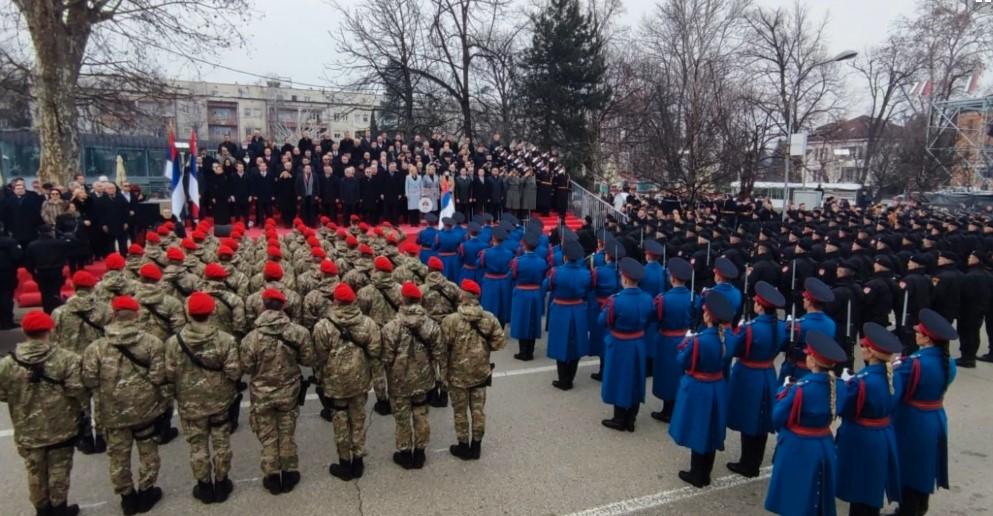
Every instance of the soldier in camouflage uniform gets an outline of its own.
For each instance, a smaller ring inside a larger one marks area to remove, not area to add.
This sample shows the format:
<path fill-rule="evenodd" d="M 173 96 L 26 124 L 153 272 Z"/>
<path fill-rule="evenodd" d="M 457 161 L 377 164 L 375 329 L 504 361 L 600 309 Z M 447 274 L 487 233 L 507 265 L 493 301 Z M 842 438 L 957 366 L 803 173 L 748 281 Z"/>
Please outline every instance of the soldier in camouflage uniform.
<path fill-rule="evenodd" d="M 249 288 L 250 280 L 233 262 L 235 253 L 233 249 L 226 245 L 221 245 L 217 251 L 218 263 L 227 270 L 228 276 L 225 282 L 229 289 L 244 300 L 248 297 L 250 293 Z"/>
<path fill-rule="evenodd" d="M 351 264 L 350 270 L 342 276 L 342 281 L 348 284 L 354 291 L 358 292 L 370 283 L 370 278 L 374 267 L 371 248 L 363 244 L 359 246 L 361 250 L 354 259 L 347 259 Z"/>
<path fill-rule="evenodd" d="M 183 264 L 186 258 L 184 252 L 178 248 L 174 247 L 169 247 L 166 252 L 168 263 L 163 272 L 163 280 L 161 285 L 167 295 L 170 295 L 178 299 L 184 299 L 193 292 L 200 288 L 200 281 L 199 277 L 189 272 Z"/>
<path fill-rule="evenodd" d="M 328 257 L 321 247 L 315 247 L 311 249 L 309 258 L 302 261 L 303 267 L 302 271 L 298 268 L 296 291 L 302 299 L 310 292 L 315 289 L 320 285 L 322 278 L 322 274 L 320 269 L 321 263 Z"/>
<path fill-rule="evenodd" d="M 105 258 L 107 271 L 96 285 L 94 293 L 97 299 L 105 303 L 109 303 L 114 297 L 125 295 L 132 296 L 136 288 L 136 284 L 128 278 L 124 270 L 126 266 L 126 261 L 124 257 L 117 253 L 112 253 Z"/>
<path fill-rule="evenodd" d="M 443 273 L 443 263 L 440 258 L 433 256 L 428 259 L 428 267 L 430 271 L 423 284 L 419 287 L 423 294 L 422 304 L 432 318 L 440 324 L 447 315 L 454 313 L 457 309 L 461 300 L 461 290 L 458 285 L 448 280 Z"/>
<path fill-rule="evenodd" d="M 182 330 L 166 341 L 166 377 L 174 388 L 182 429 L 190 449 L 192 471 L 197 482 L 192 495 L 205 504 L 224 502 L 234 487 L 228 476 L 231 460 L 229 408 L 235 401 L 237 383 L 241 376 L 238 348 L 234 337 L 212 326 L 208 321 L 215 309 L 214 296 L 197 291 L 187 299 L 187 311 L 190 321 Z M 213 465 L 210 450 L 213 449 Z"/>
<path fill-rule="evenodd" d="M 115 494 L 121 495 L 121 507 L 124 514 L 129 515 L 150 510 L 162 497 L 162 490 L 155 486 L 161 464 L 157 443 L 154 438 L 158 433 L 158 423 L 169 408 L 166 398 L 162 393 L 165 376 L 164 346 L 160 339 L 141 328 L 138 316 L 140 306 L 136 298 L 121 296 L 111 301 L 115 319 L 106 328 L 105 336 L 89 345 L 82 356 L 82 382 L 100 402 L 100 420 L 105 429 L 111 480 Z M 133 444 L 138 449 L 139 479 L 137 492 L 134 485 L 131 468 L 131 453 Z"/>
<path fill-rule="evenodd" d="M 191 238 L 186 238 L 181 241 L 181 246 L 185 254 L 183 265 L 187 271 L 197 277 L 202 277 L 205 264 L 201 259 L 202 252 Z"/>
<path fill-rule="evenodd" d="M 0 402 L 6 402 L 14 429 L 14 441 L 18 452 L 24 460 L 28 478 L 29 499 L 39 516 L 75 516 L 79 511 L 78 505 L 67 505 L 74 448 L 78 430 L 78 408 L 84 391 L 80 376 L 80 356 L 57 346 L 48 339 L 54 326 L 52 319 L 41 311 L 33 311 L 24 316 L 21 325 L 27 340 L 18 344 L 15 351 L 0 359 Z"/>
<path fill-rule="evenodd" d="M 398 284 L 402 284 L 408 281 L 412 281 L 417 284 L 423 283 L 429 271 L 425 265 L 419 258 L 420 248 L 414 241 L 410 240 L 401 244 L 400 249 L 402 253 L 398 258 L 398 266 L 394 268 L 393 278 Z"/>
<path fill-rule="evenodd" d="M 204 268 L 204 286 L 203 291 L 211 295 L 219 302 L 211 318 L 211 323 L 221 330 L 233 336 L 239 340 L 245 334 L 247 326 L 244 301 L 228 288 L 225 282 L 228 273 L 222 266 L 216 263 L 211 263 Z"/>
<path fill-rule="evenodd" d="M 93 289 L 97 282 L 96 277 L 84 270 L 79 270 L 71 278 L 76 293 L 52 312 L 55 327 L 50 337 L 53 344 L 81 356 L 87 345 L 103 337 L 105 326 L 110 323 L 112 316 L 109 305 L 96 298 Z M 103 453 L 106 449 L 106 443 L 99 422 L 92 417 L 91 398 L 87 392 L 80 396 L 81 402 L 80 438 L 76 444 L 77 448 L 84 454 Z"/>
<path fill-rule="evenodd" d="M 371 363 L 381 355 L 381 338 L 379 326 L 370 318 L 362 313 L 355 303 L 356 295 L 346 283 L 340 283 L 334 290 L 334 304 L 328 316 L 319 321 L 313 331 L 316 365 L 325 394 L 332 399 L 335 409 L 333 416 L 333 426 L 339 462 L 328 467 L 330 474 L 345 481 L 361 477 L 364 471 L 365 440 L 366 436 L 365 407 L 371 380 Z"/>
<path fill-rule="evenodd" d="M 392 460 L 405 469 L 421 469 L 425 462 L 425 449 L 430 436 L 427 393 L 435 387 L 437 366 L 444 358 L 440 338 L 440 328 L 420 304 L 422 293 L 411 281 L 401 287 L 403 303 L 396 317 L 382 328 L 382 360 L 387 372 L 391 406 L 396 422 L 396 451 Z"/>
<path fill-rule="evenodd" d="M 362 312 L 374 320 L 381 328 L 394 318 L 402 302 L 402 298 L 399 285 L 392 281 L 392 264 L 387 258 L 380 256 L 375 259 L 371 282 L 357 292 L 357 303 Z M 377 358 L 372 362 L 373 374 L 373 385 L 377 400 L 374 406 L 374 410 L 381 415 L 388 415 L 391 411 L 388 396 L 386 376 L 382 361 Z"/>
<path fill-rule="evenodd" d="M 332 260 L 324 259 L 320 266 L 320 276 L 318 286 L 308 291 L 304 298 L 301 323 L 305 328 L 313 328 L 314 324 L 326 315 L 331 306 L 334 289 L 338 283 L 338 268 Z"/>
<path fill-rule="evenodd" d="M 147 261 L 145 257 L 145 251 L 143 247 L 136 243 L 134 243 L 129 246 L 126 261 L 126 265 L 124 271 L 127 278 L 133 281 L 137 280 L 140 267 Z"/>
<path fill-rule="evenodd" d="M 164 249 L 161 245 L 161 239 L 157 232 L 153 231 L 147 231 L 145 235 L 145 251 L 144 255 L 147 262 L 153 262 L 161 268 L 165 266 L 167 262 Z"/>
<path fill-rule="evenodd" d="M 279 247 L 270 245 L 267 249 L 266 253 L 269 262 L 279 263 L 282 268 L 282 280 L 283 286 L 289 289 L 294 289 L 296 284 L 294 275 L 292 273 L 292 269 L 288 270 L 282 266 L 282 252 Z M 264 288 L 267 281 L 264 275 L 264 270 L 252 276 L 249 288 L 251 292 L 258 292 Z"/>
<path fill-rule="evenodd" d="M 264 304 L 261 296 L 264 290 L 272 288 L 283 292 L 287 299 L 283 309 L 293 321 L 301 321 L 302 305 L 300 296 L 281 281 L 284 276 L 284 269 L 277 262 L 267 262 L 264 268 L 263 275 L 266 281 L 262 288 L 247 297 L 245 304 L 246 319 L 249 325 L 254 323 L 264 310 Z"/>
<path fill-rule="evenodd" d="M 472 280 L 464 280 L 461 285 L 463 291 L 462 302 L 457 311 L 444 319 L 441 326 L 442 338 L 447 356 L 440 366 L 450 394 L 458 444 L 450 446 L 450 453 L 464 460 L 478 460 L 481 452 L 481 441 L 485 428 L 484 408 L 486 396 L 486 388 L 490 381 L 492 370 L 489 353 L 502 349 L 505 343 L 504 330 L 496 317 L 484 310 L 479 303 L 480 286 Z M 471 413 L 471 435 L 467 413 Z"/>
<path fill-rule="evenodd" d="M 255 327 L 243 340 L 240 347 L 240 357 L 243 373 L 250 375 L 249 389 L 251 402 L 250 425 L 261 443 L 261 468 L 264 476 L 262 485 L 274 495 L 292 491 L 300 479 L 297 449 L 294 436 L 299 412 L 299 399 L 305 386 L 300 367 L 314 365 L 314 353 L 310 333 L 303 327 L 293 323 L 283 310 L 287 299 L 281 291 L 270 288 L 260 294 L 266 310 L 255 320 Z"/>

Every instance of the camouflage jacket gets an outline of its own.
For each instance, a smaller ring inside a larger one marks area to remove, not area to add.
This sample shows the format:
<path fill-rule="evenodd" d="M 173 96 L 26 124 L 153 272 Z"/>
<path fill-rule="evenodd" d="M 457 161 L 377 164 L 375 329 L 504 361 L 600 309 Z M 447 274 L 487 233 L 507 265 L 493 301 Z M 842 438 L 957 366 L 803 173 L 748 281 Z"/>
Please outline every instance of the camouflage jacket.
<path fill-rule="evenodd" d="M 371 384 L 371 364 L 373 360 L 378 360 L 381 353 L 381 336 L 379 326 L 370 318 L 362 314 L 355 303 L 348 305 L 334 305 L 329 316 L 319 321 L 314 328 L 313 336 L 316 359 L 315 369 L 327 395 L 333 398 L 350 398 L 367 392 Z"/>
<path fill-rule="evenodd" d="M 436 380 L 436 367 L 444 358 L 439 325 L 429 317 L 424 308 L 419 305 L 406 305 L 401 307 L 397 316 L 382 328 L 382 360 L 387 372 L 390 397 L 411 397 L 423 394 L 434 387 Z"/>
<path fill-rule="evenodd" d="M 98 420 L 107 428 L 139 428 L 146 425 L 162 414 L 167 407 L 161 386 L 165 383 L 165 368 L 164 345 L 160 339 L 144 331 L 135 323 L 123 324 L 115 321 L 106 327 L 106 336 L 92 343 L 84 352 L 82 362 L 82 378 L 85 385 L 99 401 L 95 406 L 99 408 Z M 127 352 L 134 356 L 128 358 Z"/>
<path fill-rule="evenodd" d="M 331 307 L 333 303 L 333 296 L 334 290 L 338 283 L 337 277 L 325 277 L 320 285 L 315 289 L 308 292 L 304 298 L 301 319 L 301 324 L 306 328 L 313 328 L 317 321 L 329 315 Z"/>
<path fill-rule="evenodd" d="M 284 275 L 280 281 L 286 288 L 295 289 L 296 283 L 296 279 L 289 267 L 288 268 L 284 262 L 283 267 Z M 262 290 L 266 282 L 262 273 L 260 272 L 252 276 L 250 281 L 249 288 L 249 292 L 256 292 Z"/>
<path fill-rule="evenodd" d="M 470 388 L 482 385 L 490 374 L 490 353 L 502 349 L 505 343 L 504 331 L 496 317 L 482 309 L 476 300 L 462 303 L 456 312 L 446 317 L 441 324 L 442 340 L 446 349 L 447 358 L 441 365 L 443 378 L 447 378 L 448 385 L 461 388 Z"/>
<path fill-rule="evenodd" d="M 249 328 L 265 310 L 261 295 L 265 288 L 274 288 L 281 291 L 286 296 L 287 300 L 284 306 L 283 311 L 294 321 L 301 321 L 302 303 L 300 296 L 297 293 L 280 282 L 270 282 L 262 286 L 263 288 L 250 295 L 245 302 L 245 315 Z"/>
<path fill-rule="evenodd" d="M 133 295 L 136 289 L 136 283 L 127 277 L 125 271 L 116 271 L 112 270 L 106 272 L 94 289 L 95 296 L 98 300 L 109 303 L 115 297 L 123 295 Z"/>
<path fill-rule="evenodd" d="M 133 281 L 137 281 L 139 277 L 139 271 L 142 266 L 149 261 L 142 255 L 133 255 L 129 254 L 126 259 L 126 266 L 124 270 L 127 278 Z"/>
<path fill-rule="evenodd" d="M 354 263 L 351 269 L 343 275 L 341 281 L 349 285 L 356 292 L 358 292 L 370 283 L 370 274 L 371 268 L 367 260 Z"/>
<path fill-rule="evenodd" d="M 139 326 L 155 336 L 162 341 L 181 329 L 187 323 L 183 302 L 165 292 L 160 283 L 150 284 L 144 283 L 139 285 L 135 297 L 141 306 L 139 313 Z"/>
<path fill-rule="evenodd" d="M 185 267 L 188 272 L 194 275 L 198 278 L 203 278 L 205 266 L 204 262 L 197 253 L 201 253 L 199 249 L 198 250 L 186 255 L 182 265 Z"/>
<path fill-rule="evenodd" d="M 167 257 L 162 247 L 154 245 L 150 245 L 145 248 L 145 257 L 149 262 L 153 262 L 161 268 L 164 268 L 168 263 Z"/>
<path fill-rule="evenodd" d="M 245 334 L 247 327 L 245 305 L 244 301 L 234 293 L 230 291 L 222 281 L 205 281 L 204 291 L 215 298 L 215 310 L 208 321 L 220 330 L 239 338 Z"/>
<path fill-rule="evenodd" d="M 417 284 L 424 282 L 430 270 L 416 257 L 406 257 L 400 260 L 400 264 L 395 268 L 392 274 L 394 281 L 401 285 L 407 281 L 411 281 Z"/>
<path fill-rule="evenodd" d="M 309 269 L 297 276 L 296 292 L 301 298 L 305 298 L 308 293 L 318 288 L 321 284 L 324 278 L 324 276 L 318 268 L 312 267 Z"/>
<path fill-rule="evenodd" d="M 243 372 L 251 376 L 249 386 L 253 408 L 263 410 L 273 408 L 284 411 L 290 410 L 297 405 L 297 398 L 300 388 L 301 366 L 312 366 L 314 362 L 314 353 L 310 333 L 303 327 L 293 323 L 283 311 L 265 310 L 255 322 L 255 327 L 242 341 L 239 352 Z"/>
<path fill-rule="evenodd" d="M 402 303 L 401 287 L 394 282 L 388 274 L 376 271 L 372 282 L 357 292 L 357 304 L 363 312 L 381 326 L 393 319 Z"/>
<path fill-rule="evenodd" d="M 186 267 L 178 264 L 170 263 L 163 271 L 163 276 L 159 284 L 163 289 L 165 293 L 179 299 L 184 299 L 192 293 L 200 288 L 201 284 L 199 277 L 187 271 Z"/>
<path fill-rule="evenodd" d="M 241 376 L 238 350 L 234 337 L 213 327 L 208 323 L 190 322 L 177 334 L 166 340 L 166 377 L 173 387 L 180 416 L 185 419 L 199 419 L 222 413 L 230 405 L 236 394 L 236 385 Z M 180 337 L 201 364 L 197 364 L 182 348 L 178 341 Z"/>
<path fill-rule="evenodd" d="M 437 271 L 432 271 L 428 275 L 424 284 L 419 287 L 423 295 L 422 304 L 433 319 L 440 324 L 446 316 L 455 312 L 461 301 L 461 290 L 459 286 L 447 280 L 443 274 Z"/>
<path fill-rule="evenodd" d="M 84 391 L 80 374 L 80 357 L 76 354 L 47 342 L 30 339 L 19 344 L 13 353 L 0 359 L 0 402 L 7 402 L 14 431 L 16 445 L 27 448 L 39 448 L 65 442 L 78 434 L 78 418 Z M 33 375 L 38 381 L 31 381 Z"/>
<path fill-rule="evenodd" d="M 81 290 L 67 300 L 65 304 L 55 309 L 52 314 L 55 325 L 54 330 L 51 335 L 51 340 L 55 345 L 81 355 L 87 345 L 103 336 L 103 328 L 110 323 L 112 316 L 109 303 L 97 299 L 91 291 L 85 291 Z"/>
<path fill-rule="evenodd" d="M 221 264 L 229 274 L 224 282 L 230 290 L 244 300 L 250 295 L 251 291 L 249 290 L 250 282 L 248 276 L 241 271 L 237 266 L 230 262 L 223 262 Z"/>

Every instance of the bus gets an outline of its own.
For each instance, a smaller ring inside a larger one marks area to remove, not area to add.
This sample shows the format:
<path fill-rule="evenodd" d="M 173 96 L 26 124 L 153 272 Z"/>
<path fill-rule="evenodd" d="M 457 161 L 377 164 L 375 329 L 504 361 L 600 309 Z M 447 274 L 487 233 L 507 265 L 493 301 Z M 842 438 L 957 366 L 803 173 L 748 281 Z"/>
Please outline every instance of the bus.
<path fill-rule="evenodd" d="M 809 208 L 821 206 L 826 198 L 845 199 L 854 205 L 862 186 L 856 183 L 789 183 L 790 201 L 795 205 L 804 204 Z M 769 198 L 774 208 L 783 209 L 783 182 L 756 181 L 753 186 L 752 193 L 752 198 Z M 729 191 L 736 194 L 740 189 L 740 181 L 734 181 L 729 186 Z"/>

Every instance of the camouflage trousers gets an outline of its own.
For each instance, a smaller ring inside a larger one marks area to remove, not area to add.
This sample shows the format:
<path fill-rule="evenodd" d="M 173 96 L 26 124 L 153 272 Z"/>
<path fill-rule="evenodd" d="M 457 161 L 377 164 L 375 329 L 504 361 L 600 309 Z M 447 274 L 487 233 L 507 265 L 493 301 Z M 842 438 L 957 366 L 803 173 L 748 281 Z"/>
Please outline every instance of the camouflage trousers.
<path fill-rule="evenodd" d="M 343 399 L 334 398 L 333 430 L 339 459 L 348 461 L 365 455 L 366 428 L 365 422 L 366 418 L 365 408 L 368 397 L 367 392 L 358 396 Z"/>
<path fill-rule="evenodd" d="M 482 387 L 467 389 L 455 387 L 449 387 L 449 393 L 453 410 L 456 435 L 459 443 L 468 443 L 470 436 L 470 425 L 467 413 L 471 414 L 471 434 L 472 440 L 481 440 L 485 429 L 485 417 L 484 408 L 486 396 L 486 389 Z"/>
<path fill-rule="evenodd" d="M 137 447 L 139 463 L 139 474 L 138 489 L 143 490 L 151 488 L 155 485 L 161 465 L 158 449 L 158 444 L 152 438 L 155 434 L 156 426 L 152 424 L 137 432 L 129 428 L 109 428 L 105 429 L 111 481 L 115 494 L 121 495 L 134 491 L 134 486 L 131 467 L 132 443 Z"/>
<path fill-rule="evenodd" d="M 430 427 L 428 417 L 429 407 L 426 394 L 422 394 L 412 397 L 405 397 L 391 396 L 390 401 L 392 410 L 396 423 L 396 446 L 398 450 L 424 449 L 430 438 Z"/>
<path fill-rule="evenodd" d="M 213 480 L 218 481 L 226 479 L 230 469 L 233 454 L 231 449 L 230 436 L 230 425 L 227 415 L 227 411 L 206 418 L 194 419 L 188 419 L 180 418 L 181 426 L 190 450 L 191 467 L 196 481 L 210 481 L 213 465 Z M 211 461 L 210 447 L 214 448 L 213 461 Z"/>
<path fill-rule="evenodd" d="M 65 446 L 53 448 L 26 448 L 18 446 L 18 452 L 24 460 L 28 478 L 29 498 L 33 506 L 37 508 L 42 507 L 47 504 L 60 505 L 66 502 L 70 485 L 70 476 L 73 460 L 74 446 Z"/>
<path fill-rule="evenodd" d="M 388 400 L 387 380 L 385 368 L 381 360 L 373 359 L 371 365 L 371 370 L 373 387 L 377 400 Z"/>
<path fill-rule="evenodd" d="M 278 474 L 282 471 L 297 471 L 299 467 L 298 453 L 295 438 L 296 425 L 299 414 L 299 409 L 294 398 L 292 409 L 283 411 L 274 407 L 261 410 L 251 409 L 249 423 L 261 444 L 261 469 L 264 475 Z"/>

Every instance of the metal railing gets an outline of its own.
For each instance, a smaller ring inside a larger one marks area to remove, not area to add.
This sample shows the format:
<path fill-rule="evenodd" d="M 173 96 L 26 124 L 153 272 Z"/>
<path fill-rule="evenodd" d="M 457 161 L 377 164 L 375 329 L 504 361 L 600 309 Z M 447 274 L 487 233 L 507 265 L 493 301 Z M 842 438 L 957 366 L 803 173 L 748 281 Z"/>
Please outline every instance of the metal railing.
<path fill-rule="evenodd" d="M 571 187 L 569 207 L 575 216 L 582 218 L 588 216 L 592 218 L 594 228 L 603 228 L 604 221 L 609 214 L 622 223 L 626 223 L 628 219 L 627 215 L 615 209 L 611 203 L 603 199 L 584 188 L 574 181 L 571 181 Z"/>

